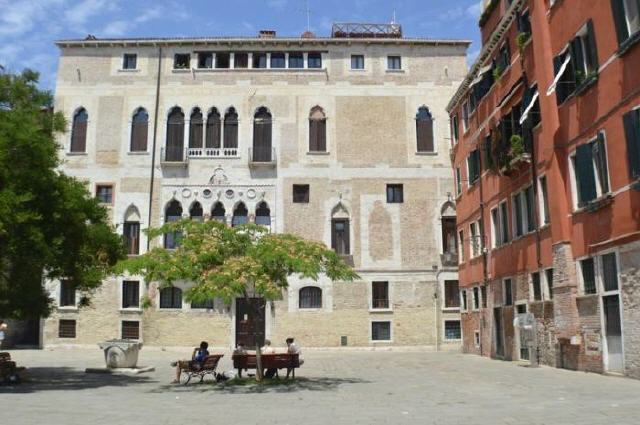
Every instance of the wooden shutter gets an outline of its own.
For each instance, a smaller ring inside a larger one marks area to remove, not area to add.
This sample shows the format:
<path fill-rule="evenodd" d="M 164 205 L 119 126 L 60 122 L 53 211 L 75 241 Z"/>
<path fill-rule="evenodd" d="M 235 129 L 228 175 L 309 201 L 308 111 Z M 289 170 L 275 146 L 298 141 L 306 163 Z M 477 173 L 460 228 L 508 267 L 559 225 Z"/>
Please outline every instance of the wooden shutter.
<path fill-rule="evenodd" d="M 148 128 L 148 122 L 136 122 L 135 119 L 132 124 L 131 151 L 136 152 L 145 151 L 147 150 Z"/>
<path fill-rule="evenodd" d="M 319 120 L 310 119 L 309 122 L 309 151 L 311 152 L 315 152 L 319 150 L 318 147 L 318 130 L 317 128 Z"/>
<path fill-rule="evenodd" d="M 233 114 L 228 114 L 225 116 L 224 127 L 224 148 L 238 148 L 238 124 L 237 115 Z"/>
<path fill-rule="evenodd" d="M 203 148 L 203 124 L 202 115 L 199 113 L 195 113 L 191 115 L 190 124 L 190 133 L 189 148 Z"/>
<path fill-rule="evenodd" d="M 593 21 L 590 19 L 587 23 L 587 43 L 588 45 L 586 55 L 587 55 L 588 63 L 591 68 L 590 71 L 594 71 L 597 72 L 599 67 L 599 62 L 598 58 L 597 45 L 594 26 Z"/>
<path fill-rule="evenodd" d="M 73 126 L 70 152 L 85 152 L 86 150 L 87 121 L 81 122 L 75 119 Z"/>
<path fill-rule="evenodd" d="M 316 135 L 317 145 L 317 151 L 322 152 L 326 152 L 326 120 L 317 120 L 316 123 L 317 137 Z"/>
<path fill-rule="evenodd" d="M 640 177 L 640 110 L 634 110 L 624 115 L 623 119 L 626 138 L 627 155 L 629 168 L 629 172 L 631 179 L 636 179 Z"/>
<path fill-rule="evenodd" d="M 613 16 L 614 18 L 617 36 L 619 45 L 620 45 L 629 38 L 629 34 L 624 7 L 623 0 L 611 0 Z"/>
<path fill-rule="evenodd" d="M 593 155 L 592 146 L 588 144 L 579 145 L 576 151 L 576 157 L 575 161 L 576 165 L 576 176 L 579 199 L 579 207 L 583 206 L 588 202 L 596 198 L 597 196 L 595 181 L 595 175 L 593 167 Z"/>
<path fill-rule="evenodd" d="M 221 125 L 220 116 L 215 112 L 211 112 L 207 118 L 206 135 L 206 148 L 220 148 L 221 140 Z"/>
<path fill-rule="evenodd" d="M 418 152 L 433 152 L 434 148 L 433 143 L 433 121 L 429 119 L 417 119 L 417 146 Z"/>

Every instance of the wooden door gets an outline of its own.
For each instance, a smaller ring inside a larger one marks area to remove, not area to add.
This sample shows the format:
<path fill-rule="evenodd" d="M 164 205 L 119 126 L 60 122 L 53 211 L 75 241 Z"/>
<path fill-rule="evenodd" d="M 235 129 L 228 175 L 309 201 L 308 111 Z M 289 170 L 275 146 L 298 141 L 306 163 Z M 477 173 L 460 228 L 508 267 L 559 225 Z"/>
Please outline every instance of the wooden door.
<path fill-rule="evenodd" d="M 242 343 L 246 347 L 255 348 L 256 344 L 260 346 L 264 345 L 265 335 L 265 310 L 266 304 L 264 299 L 258 298 L 252 298 L 248 300 L 243 298 L 236 298 L 236 345 Z"/>

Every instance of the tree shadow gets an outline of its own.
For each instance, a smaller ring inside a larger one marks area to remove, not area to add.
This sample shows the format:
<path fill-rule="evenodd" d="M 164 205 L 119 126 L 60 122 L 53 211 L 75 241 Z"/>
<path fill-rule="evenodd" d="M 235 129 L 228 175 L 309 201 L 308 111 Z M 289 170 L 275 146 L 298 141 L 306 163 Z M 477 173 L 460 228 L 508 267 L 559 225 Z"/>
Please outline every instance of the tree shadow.
<path fill-rule="evenodd" d="M 326 378 L 304 378 L 267 380 L 260 384 L 251 379 L 236 379 L 225 382 L 219 382 L 205 381 L 201 383 L 194 383 L 184 386 L 172 384 L 163 385 L 149 392 L 155 393 L 174 392 L 174 393 L 195 392 L 206 392 L 230 394 L 260 394 L 289 393 L 304 391 L 336 391 L 341 385 L 360 384 L 366 384 L 371 382 L 357 378 Z"/>
<path fill-rule="evenodd" d="M 82 370 L 66 367 L 29 367 L 23 375 L 23 382 L 18 384 L 0 384 L 0 394 L 19 394 L 32 393 L 46 391 L 58 391 L 81 390 L 93 389 L 105 387 L 121 387 L 138 384 L 152 383 L 157 382 L 147 376 L 135 375 L 128 375 L 101 373 L 86 373 Z"/>

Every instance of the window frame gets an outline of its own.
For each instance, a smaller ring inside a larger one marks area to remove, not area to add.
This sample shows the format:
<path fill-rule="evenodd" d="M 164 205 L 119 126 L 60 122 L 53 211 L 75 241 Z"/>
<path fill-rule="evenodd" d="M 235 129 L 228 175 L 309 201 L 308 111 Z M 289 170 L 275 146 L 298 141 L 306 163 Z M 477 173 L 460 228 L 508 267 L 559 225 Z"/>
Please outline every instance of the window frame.
<path fill-rule="evenodd" d="M 612 193 L 610 172 L 608 140 L 604 130 L 599 130 L 595 137 L 589 139 L 584 143 L 579 144 L 577 148 L 571 152 L 568 156 L 571 185 L 571 189 L 574 212 L 578 212 L 583 210 L 605 198 Z M 579 147 L 586 145 L 591 145 L 593 151 L 593 144 L 600 142 L 599 136 L 602 136 L 604 151 L 604 158 L 606 169 L 606 185 L 608 190 L 604 193 L 602 188 L 603 182 L 600 181 L 601 173 L 598 166 L 596 157 L 592 154 L 591 159 L 594 178 L 595 194 L 595 198 L 587 201 L 581 201 L 578 172 L 577 167 L 577 151 Z"/>
<path fill-rule="evenodd" d="M 369 328 L 370 336 L 369 334 L 370 343 L 393 343 L 393 320 L 370 319 L 370 324 Z M 389 339 L 373 339 L 374 334 L 373 329 L 373 323 L 389 323 Z"/>
<path fill-rule="evenodd" d="M 442 321 L 443 331 L 443 340 L 447 342 L 453 342 L 462 341 L 463 339 L 463 334 L 462 321 L 459 319 L 445 319 Z M 458 338 L 448 338 L 447 335 L 447 323 L 453 323 L 457 322 L 458 324 L 460 337 Z"/>
<path fill-rule="evenodd" d="M 456 167 L 455 172 L 456 174 L 455 178 L 456 182 L 456 188 L 457 192 L 456 197 L 457 198 L 461 196 L 463 192 L 463 183 L 462 179 L 461 168 L 460 167 Z"/>
<path fill-rule="evenodd" d="M 307 58 L 306 65 L 307 69 L 324 69 L 324 65 L 323 56 L 321 52 L 307 52 L 306 54 Z M 311 61 L 313 60 L 314 61 L 318 60 L 319 66 L 311 66 Z M 314 58 L 312 59 L 311 55 L 312 56 L 313 54 Z"/>
<path fill-rule="evenodd" d="M 355 53 L 350 55 L 350 70 L 353 71 L 364 71 L 366 70 L 366 66 L 365 55 L 360 53 Z M 357 66 L 360 65 L 360 59 L 361 61 L 361 67 Z M 356 67 L 353 67 L 355 63 Z M 354 64 L 354 60 L 356 61 Z"/>
<path fill-rule="evenodd" d="M 387 66 L 386 70 L 392 72 L 394 72 L 403 71 L 402 62 L 402 56 L 400 55 L 387 55 Z M 396 60 L 398 65 L 396 68 Z"/>
<path fill-rule="evenodd" d="M 579 258 L 576 260 L 576 264 L 579 286 L 579 296 L 587 297 L 592 296 L 604 297 L 612 295 L 617 295 L 621 293 L 622 284 L 620 264 L 619 250 L 616 248 L 601 251 L 596 254 Z M 617 289 L 610 290 L 606 290 L 604 280 L 604 256 L 613 255 L 614 257 L 616 269 Z M 594 268 L 594 281 L 595 293 L 588 293 L 585 291 L 583 269 L 583 260 L 593 260 Z"/>
<path fill-rule="evenodd" d="M 310 204 L 310 184 L 292 184 L 292 203 L 301 204 Z M 297 192 L 296 189 L 304 189 L 304 193 Z"/>
<path fill-rule="evenodd" d="M 59 319 L 58 322 L 58 338 L 61 339 L 76 339 L 77 337 L 77 320 L 75 319 Z M 63 335 L 62 328 L 63 321 L 66 324 L 73 324 L 73 335 L 71 336 Z"/>
<path fill-rule="evenodd" d="M 502 298 L 503 306 L 515 306 L 514 289 L 514 279 L 511 277 L 507 277 L 502 279 Z M 507 280 L 509 283 L 509 290 L 510 288 L 509 294 L 510 296 L 508 300 L 507 295 Z"/>
<path fill-rule="evenodd" d="M 386 202 L 389 204 L 400 204 L 404 203 L 404 197 L 403 184 L 399 183 L 395 184 L 386 184 Z"/>
<path fill-rule="evenodd" d="M 322 310 L 324 305 L 324 292 L 322 288 L 318 286 L 310 285 L 300 287 L 297 292 L 298 298 L 298 310 L 303 311 L 315 311 Z M 303 300 L 302 293 L 303 290 L 311 290 L 316 293 L 315 295 L 308 297 L 308 301 L 314 301 L 314 296 L 318 297 L 317 296 L 319 290 L 319 305 L 307 306 L 302 305 Z"/>
<path fill-rule="evenodd" d="M 480 300 L 481 294 L 480 296 L 480 291 L 479 286 L 474 286 L 472 289 L 472 311 L 479 311 L 481 303 Z"/>
<path fill-rule="evenodd" d="M 164 311 L 182 311 L 185 305 L 184 298 L 184 294 L 182 289 L 176 286 L 161 288 L 158 291 L 158 300 L 157 309 Z M 161 302 L 162 298 L 161 294 L 164 289 L 170 289 L 172 290 L 171 300 L 172 302 L 170 307 L 163 307 Z M 176 304 L 173 303 L 175 295 L 173 292 L 176 289 L 180 290 L 180 307 L 175 307 Z"/>
<path fill-rule="evenodd" d="M 539 219 L 540 229 L 551 224 L 551 219 L 548 188 L 548 180 L 546 174 L 543 174 L 538 177 L 538 199 Z"/>
<path fill-rule="evenodd" d="M 461 300 L 460 291 L 459 280 L 453 279 L 445 279 L 443 282 L 443 310 L 448 311 L 460 311 L 461 307 Z M 451 290 L 447 291 L 447 283 L 453 285 L 455 282 L 455 291 Z M 448 305 L 448 300 L 455 300 L 454 305 Z M 453 295 L 450 299 L 449 295 Z"/>
<path fill-rule="evenodd" d="M 122 58 L 122 65 L 121 70 L 126 71 L 134 71 L 138 70 L 138 60 L 137 62 L 138 57 L 137 53 L 130 53 L 124 52 Z M 132 57 L 133 59 L 133 67 L 129 67 L 130 63 L 129 61 Z"/>
<path fill-rule="evenodd" d="M 190 70 L 191 66 L 192 56 L 190 52 L 175 52 L 173 60 L 172 69 L 175 71 L 181 71 Z M 188 59 L 185 64 L 179 65 L 179 58 L 184 59 Z"/>
<path fill-rule="evenodd" d="M 351 255 L 351 220 L 348 218 L 331 218 L 331 247 L 338 255 L 347 256 Z M 338 252 L 337 248 L 338 244 L 338 233 L 335 227 L 337 223 L 342 223 L 346 224 L 344 231 L 346 233 L 345 238 L 343 238 L 345 248 L 347 252 Z"/>
<path fill-rule="evenodd" d="M 464 263 L 465 259 L 464 250 L 464 232 L 463 228 L 458 230 L 458 236 L 457 234 L 458 239 L 459 255 L 458 254 L 459 260 L 459 264 L 460 264 Z"/>
<path fill-rule="evenodd" d="M 140 280 L 134 280 L 124 279 L 121 283 L 120 288 L 121 298 L 120 309 L 130 311 L 128 310 L 137 311 L 141 311 L 141 299 L 142 299 L 141 295 L 142 291 L 140 289 Z M 137 284 L 137 299 L 134 305 L 129 305 L 124 301 L 132 301 L 127 299 L 127 292 L 124 287 L 128 284 L 132 285 Z"/>
<path fill-rule="evenodd" d="M 530 302 L 540 302 L 545 301 L 545 296 L 544 283 L 542 277 L 542 273 L 538 270 L 529 273 L 530 297 Z M 534 277 L 537 274 L 538 290 L 540 297 L 539 299 L 536 299 L 536 287 Z"/>
<path fill-rule="evenodd" d="M 120 329 L 121 338 L 124 340 L 129 340 L 138 341 L 142 339 L 141 336 L 141 331 L 140 320 L 121 320 Z M 125 335 L 125 323 L 130 324 L 136 323 L 137 325 L 137 338 L 126 338 Z"/>
<path fill-rule="evenodd" d="M 387 280 L 373 280 L 370 284 L 369 311 L 392 311 L 393 309 L 391 289 L 391 282 Z M 374 299 L 375 292 L 374 288 L 377 284 L 385 284 L 386 299 L 382 298 L 378 299 Z M 386 301 L 386 307 L 377 307 L 376 301 Z"/>
<path fill-rule="evenodd" d="M 63 310 L 76 310 L 78 307 L 78 290 L 72 284 L 71 280 L 67 279 L 62 279 L 59 281 L 58 298 L 58 303 L 57 308 Z M 74 302 L 70 303 L 71 298 Z M 63 295 L 68 295 L 66 297 Z M 67 294 L 67 290 L 69 293 Z"/>
<path fill-rule="evenodd" d="M 460 312 L 467 312 L 468 310 L 468 295 L 466 287 L 465 289 L 461 289 L 459 293 L 460 295 Z"/>
<path fill-rule="evenodd" d="M 113 206 L 115 203 L 115 184 L 113 183 L 96 183 L 95 186 L 95 197 L 98 201 L 100 205 L 107 206 Z M 101 198 L 99 196 L 99 190 L 102 188 L 110 188 L 111 192 L 110 193 L 111 200 L 108 202 L 103 202 Z"/>

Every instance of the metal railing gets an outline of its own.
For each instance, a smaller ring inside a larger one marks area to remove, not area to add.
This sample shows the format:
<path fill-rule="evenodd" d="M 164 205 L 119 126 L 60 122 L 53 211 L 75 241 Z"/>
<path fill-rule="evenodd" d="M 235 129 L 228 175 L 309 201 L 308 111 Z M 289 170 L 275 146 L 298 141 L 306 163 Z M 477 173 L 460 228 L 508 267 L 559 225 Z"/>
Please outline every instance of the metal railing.
<path fill-rule="evenodd" d="M 239 158 L 239 152 L 238 148 L 190 148 L 186 151 L 189 158 Z"/>
<path fill-rule="evenodd" d="M 265 147 L 255 147 L 253 148 L 249 148 L 249 160 L 250 164 L 257 165 L 276 165 L 276 153 L 275 148 Z"/>
<path fill-rule="evenodd" d="M 387 298 L 383 298 L 381 299 L 372 299 L 372 309 L 388 309 L 389 307 L 389 299 Z"/>

